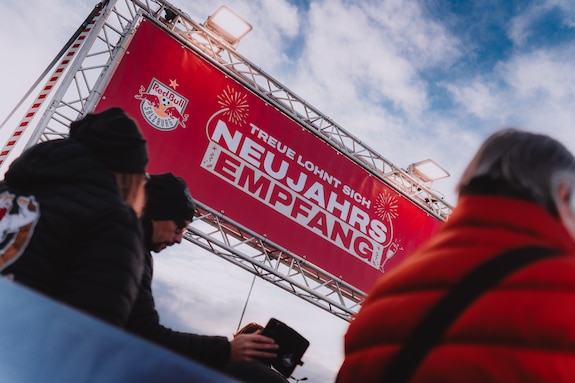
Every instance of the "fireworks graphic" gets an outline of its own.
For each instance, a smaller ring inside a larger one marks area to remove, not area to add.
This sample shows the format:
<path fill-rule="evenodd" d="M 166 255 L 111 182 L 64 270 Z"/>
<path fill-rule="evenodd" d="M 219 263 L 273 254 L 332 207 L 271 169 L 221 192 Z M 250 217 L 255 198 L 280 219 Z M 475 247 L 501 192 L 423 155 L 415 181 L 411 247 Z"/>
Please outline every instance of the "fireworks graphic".
<path fill-rule="evenodd" d="M 397 199 L 385 191 L 384 193 L 380 193 L 376 199 L 375 209 L 377 214 L 383 221 L 387 221 L 391 222 L 394 218 L 398 217 L 398 208 Z"/>
<path fill-rule="evenodd" d="M 217 97 L 219 104 L 225 112 L 223 113 L 231 123 L 238 124 L 246 124 L 246 119 L 249 113 L 248 109 L 249 107 L 246 99 L 246 95 L 236 91 L 229 86 Z"/>

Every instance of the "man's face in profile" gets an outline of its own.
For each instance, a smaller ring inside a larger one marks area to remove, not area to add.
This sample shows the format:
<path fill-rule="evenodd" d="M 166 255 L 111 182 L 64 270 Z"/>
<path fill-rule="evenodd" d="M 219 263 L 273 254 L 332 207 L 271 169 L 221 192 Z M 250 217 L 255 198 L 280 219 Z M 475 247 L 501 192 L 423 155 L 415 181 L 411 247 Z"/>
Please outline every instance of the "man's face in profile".
<path fill-rule="evenodd" d="M 166 247 L 181 243 L 183 236 L 190 221 L 185 221 L 177 222 L 173 220 L 152 220 L 153 230 L 151 244 L 152 242 L 152 251 L 159 252 L 166 248 Z"/>

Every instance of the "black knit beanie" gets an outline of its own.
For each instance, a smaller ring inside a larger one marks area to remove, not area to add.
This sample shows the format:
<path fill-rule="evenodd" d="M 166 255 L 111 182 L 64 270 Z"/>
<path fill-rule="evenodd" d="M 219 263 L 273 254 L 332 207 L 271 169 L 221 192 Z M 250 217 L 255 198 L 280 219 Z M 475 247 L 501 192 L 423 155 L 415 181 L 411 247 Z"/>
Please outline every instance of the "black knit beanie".
<path fill-rule="evenodd" d="M 122 109 L 115 107 L 96 114 L 88 114 L 82 119 L 72 122 L 70 126 L 70 137 L 80 141 L 102 160 L 108 169 L 115 172 L 124 173 L 145 173 L 148 157 L 146 142 L 134 120 L 129 117 Z"/>
<path fill-rule="evenodd" d="M 175 176 L 171 173 L 164 173 L 150 176 L 146 184 L 146 189 L 147 201 L 143 217 L 154 220 L 164 220 L 187 221 L 192 219 L 195 211 L 195 204 L 192 198 L 184 180 L 182 178 Z"/>

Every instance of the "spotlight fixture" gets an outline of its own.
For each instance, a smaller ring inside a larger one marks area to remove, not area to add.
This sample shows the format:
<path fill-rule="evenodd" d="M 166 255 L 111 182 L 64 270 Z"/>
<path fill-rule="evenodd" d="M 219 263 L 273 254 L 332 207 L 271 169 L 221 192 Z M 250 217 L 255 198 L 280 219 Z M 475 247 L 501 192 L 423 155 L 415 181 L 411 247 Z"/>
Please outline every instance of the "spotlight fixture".
<path fill-rule="evenodd" d="M 205 21 L 204 26 L 217 34 L 221 37 L 234 48 L 236 47 L 240 40 L 252 30 L 252 26 L 247 21 L 225 6 L 221 6 Z"/>
<path fill-rule="evenodd" d="M 407 169 L 408 174 L 416 177 L 422 181 L 426 183 L 431 183 L 437 180 L 449 177 L 450 175 L 447 171 L 440 166 L 434 161 L 430 159 L 426 159 L 409 165 Z"/>

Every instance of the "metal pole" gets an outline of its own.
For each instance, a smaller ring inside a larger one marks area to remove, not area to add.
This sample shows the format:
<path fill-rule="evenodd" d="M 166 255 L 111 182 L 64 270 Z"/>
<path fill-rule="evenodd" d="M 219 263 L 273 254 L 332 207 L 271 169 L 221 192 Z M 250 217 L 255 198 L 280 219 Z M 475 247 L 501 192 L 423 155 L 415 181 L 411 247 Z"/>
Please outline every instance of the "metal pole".
<path fill-rule="evenodd" d="M 256 277 L 255 273 L 246 299 L 246 300 L 238 325 L 236 332 L 239 331 L 248 303 L 254 284 Z"/>
<path fill-rule="evenodd" d="M 74 55 L 81 43 L 74 44 L 83 33 L 87 34 L 87 29 L 93 20 L 108 3 L 110 0 L 106 0 L 97 4 L 92 11 L 64 46 L 29 90 L 1 124 L 0 128 L 2 128 L 15 112 L 19 108 L 50 70 L 71 47 L 73 48 L 60 63 L 48 80 L 40 93 L 6 144 L 0 153 L 0 166 L 4 162 L 13 147 L 14 147 L 26 128 L 42 105 L 65 69 L 70 62 L 71 57 Z"/>

